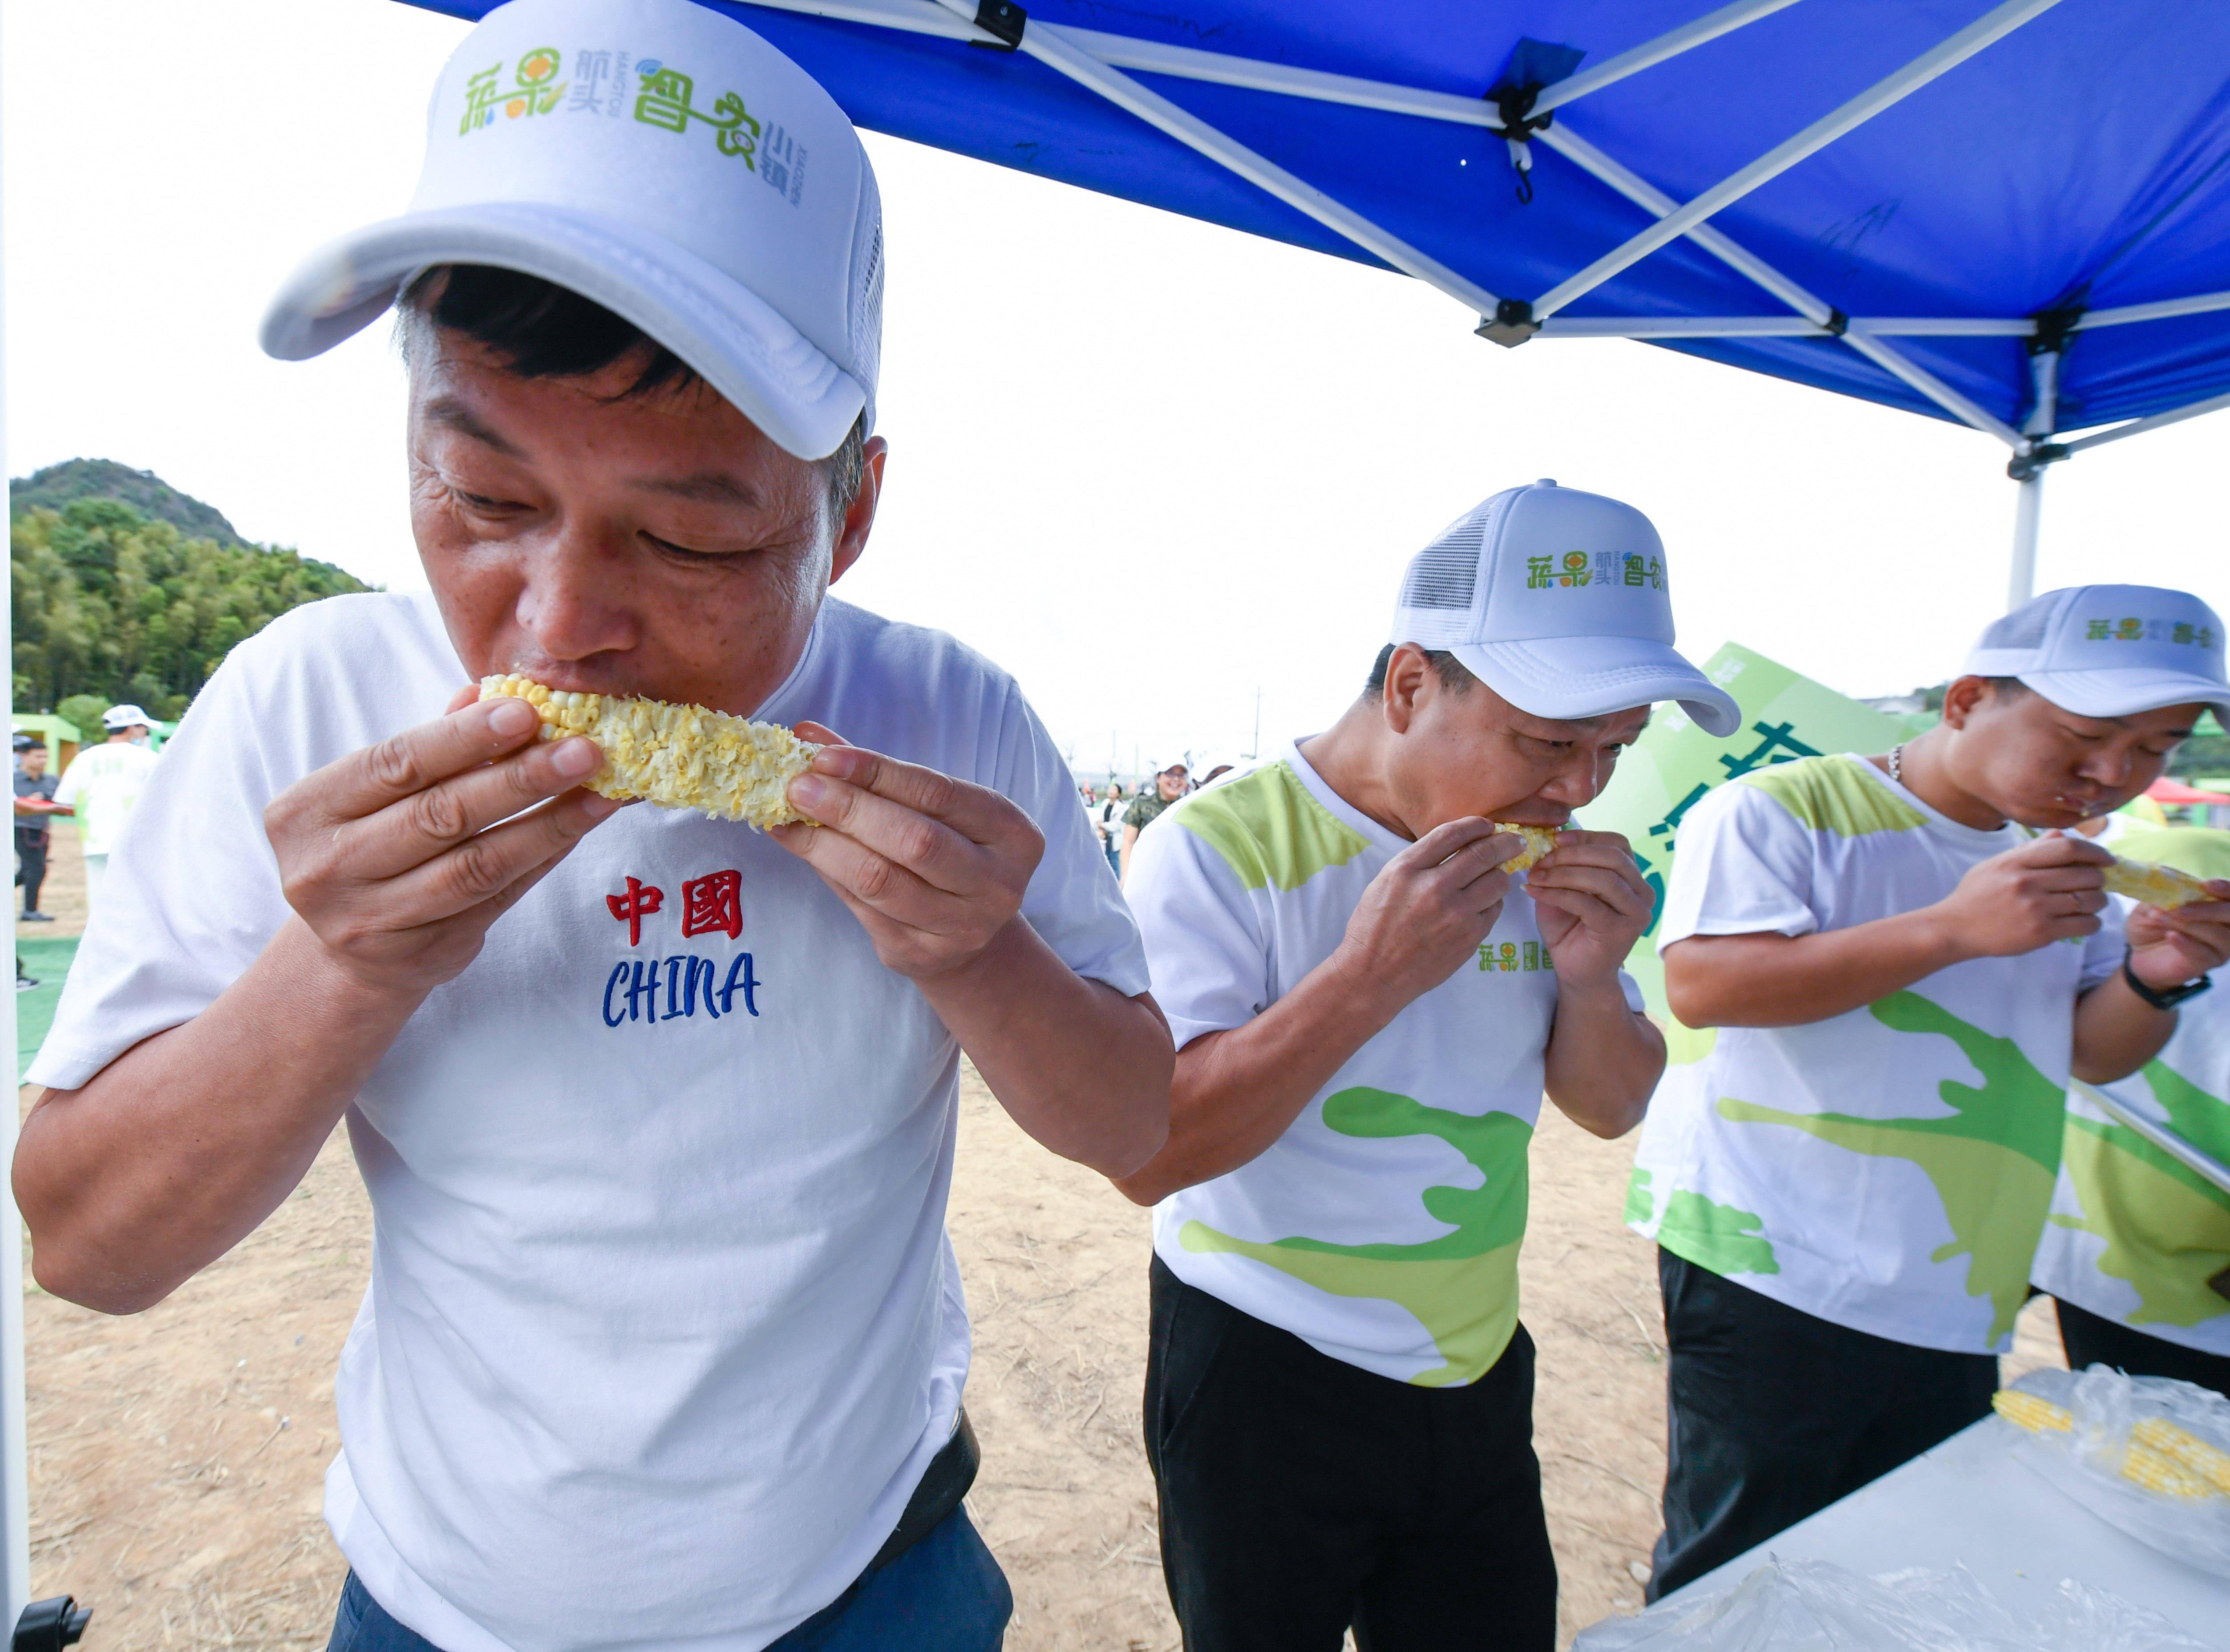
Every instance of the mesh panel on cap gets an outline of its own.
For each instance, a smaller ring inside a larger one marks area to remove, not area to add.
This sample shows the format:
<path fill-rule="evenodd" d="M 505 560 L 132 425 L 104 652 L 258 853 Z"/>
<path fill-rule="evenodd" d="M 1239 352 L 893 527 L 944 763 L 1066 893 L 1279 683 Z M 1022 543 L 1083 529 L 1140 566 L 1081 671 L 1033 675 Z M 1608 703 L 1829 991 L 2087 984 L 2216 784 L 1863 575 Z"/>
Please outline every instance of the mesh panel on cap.
<path fill-rule="evenodd" d="M 1994 650 L 2032 649 L 2042 646 L 2048 629 L 2053 605 L 2053 598 L 2046 597 L 2035 600 L 1992 622 L 1983 632 L 1976 646 L 1979 649 Z"/>
<path fill-rule="evenodd" d="M 879 376 L 884 283 L 883 232 L 879 190 L 872 167 L 863 153 L 860 159 L 860 199 L 855 223 L 848 331 L 852 358 L 848 366 L 866 392 L 868 420 L 871 429 Z"/>
<path fill-rule="evenodd" d="M 1411 561 L 1401 589 L 1397 605 L 1407 609 L 1469 610 L 1474 598 L 1480 552 L 1489 525 L 1497 513 L 1495 501 L 1458 518 Z"/>

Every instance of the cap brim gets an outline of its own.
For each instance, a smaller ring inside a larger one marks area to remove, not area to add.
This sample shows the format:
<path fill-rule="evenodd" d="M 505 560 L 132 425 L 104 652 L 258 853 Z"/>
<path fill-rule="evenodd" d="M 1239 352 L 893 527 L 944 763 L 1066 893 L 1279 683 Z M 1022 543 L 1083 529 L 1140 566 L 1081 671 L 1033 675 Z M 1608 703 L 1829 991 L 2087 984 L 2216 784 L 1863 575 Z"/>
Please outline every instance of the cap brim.
<path fill-rule="evenodd" d="M 1742 724 L 1739 704 L 1668 645 L 1638 637 L 1589 636 L 1511 642 L 1458 644 L 1448 650 L 1504 699 L 1535 716 L 1563 721 L 1591 718 L 1669 700 L 1677 701 L 1695 723 L 1717 738 L 1732 734 Z"/>
<path fill-rule="evenodd" d="M 2157 669 L 2125 668 L 2085 671 L 2033 672 L 2017 674 L 2017 680 L 2054 704 L 2084 717 L 2121 718 L 2182 704 L 2199 704 L 2214 708 L 2219 720 L 2230 727 L 2230 694 L 2220 681 L 2207 676 Z"/>
<path fill-rule="evenodd" d="M 554 282 L 612 311 L 670 349 L 779 446 L 802 459 L 825 458 L 840 446 L 868 402 L 864 388 L 762 299 L 706 261 L 664 238 L 590 214 L 545 205 L 497 203 L 414 213 L 368 227 L 324 247 L 299 267 L 272 302 L 260 332 L 263 349 L 280 359 L 305 359 L 322 352 L 368 326 L 391 305 L 401 286 L 417 271 L 442 263 L 470 263 L 512 269 Z"/>

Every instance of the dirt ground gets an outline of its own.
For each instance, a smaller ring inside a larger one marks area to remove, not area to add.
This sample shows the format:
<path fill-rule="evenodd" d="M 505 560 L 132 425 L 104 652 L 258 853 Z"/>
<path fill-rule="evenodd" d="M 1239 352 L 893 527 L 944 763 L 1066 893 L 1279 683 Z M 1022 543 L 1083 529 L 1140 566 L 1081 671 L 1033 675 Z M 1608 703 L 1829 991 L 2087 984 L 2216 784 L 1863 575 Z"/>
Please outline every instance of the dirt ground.
<path fill-rule="evenodd" d="M 79 1310 L 26 1285 L 34 1597 L 68 1591 L 96 1610 L 88 1649 L 261 1649 L 322 1646 L 344 1569 L 319 1515 L 323 1473 L 335 1446 L 331 1378 L 367 1275 L 370 1212 L 343 1138 L 337 1133 L 298 1190 L 250 1240 L 152 1311 L 119 1320 Z M 964 1078 L 959 1152 L 950 1218 L 976 1332 L 968 1404 L 985 1450 L 970 1509 L 1011 1578 L 1017 1601 L 1009 1652 L 1173 1652 L 1178 1642 L 1160 1579 L 1152 1492 L 1139 1441 L 1146 1307 L 1147 1216 L 1091 1172 L 1044 1153 L 1012 1126 L 970 1069 Z M 1663 1337 L 1651 1251 L 1620 1225 L 1630 1145 L 1598 1142 L 1549 1110 L 1533 1145 L 1533 1209 L 1522 1270 L 1525 1320 L 1539 1346 L 1537 1437 L 1562 1582 L 1562 1635 L 1639 1604 L 1663 1469 Z M 65 840 L 42 906 L 62 920 L 24 934 L 71 934 L 83 923 L 82 864 Z M 2053 1327 L 2028 1318 L 2018 1362 L 2057 1363 Z"/>

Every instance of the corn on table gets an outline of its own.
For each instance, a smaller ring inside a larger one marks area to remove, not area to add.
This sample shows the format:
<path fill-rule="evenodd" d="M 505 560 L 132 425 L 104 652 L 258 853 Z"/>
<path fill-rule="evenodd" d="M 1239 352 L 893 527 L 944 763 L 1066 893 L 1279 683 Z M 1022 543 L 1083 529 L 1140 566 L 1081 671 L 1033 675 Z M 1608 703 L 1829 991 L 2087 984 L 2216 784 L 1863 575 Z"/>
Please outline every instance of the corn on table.
<path fill-rule="evenodd" d="M 2230 1652 L 2230 1578 L 2211 1575 L 2162 1553 L 2089 1513 L 2011 1455 L 2021 1431 L 1995 1415 L 1973 1425 L 1937 1447 L 1667 1597 L 1692 1601 L 1733 1587 L 1766 1558 L 1828 1560 L 1869 1576 L 1917 1566 L 1942 1570 L 1963 1564 L 2006 1604 L 2039 1610 L 2065 1577 L 2108 1590 L 2169 1619 L 2188 1635 Z"/>

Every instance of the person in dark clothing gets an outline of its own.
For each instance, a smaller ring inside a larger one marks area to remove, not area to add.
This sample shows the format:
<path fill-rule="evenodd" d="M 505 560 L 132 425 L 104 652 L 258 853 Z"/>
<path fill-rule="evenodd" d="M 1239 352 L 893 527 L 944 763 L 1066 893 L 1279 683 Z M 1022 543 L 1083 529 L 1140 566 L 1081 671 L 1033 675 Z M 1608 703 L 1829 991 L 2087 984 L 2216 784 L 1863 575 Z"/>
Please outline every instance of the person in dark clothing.
<path fill-rule="evenodd" d="M 16 736 L 15 804 L 15 845 L 18 861 L 18 881 L 23 891 L 21 919 L 32 922 L 50 922 L 52 918 L 37 908 L 46 869 L 49 837 L 48 815 L 71 811 L 53 803 L 57 780 L 47 769 L 48 752 L 44 743 L 34 735 Z"/>

